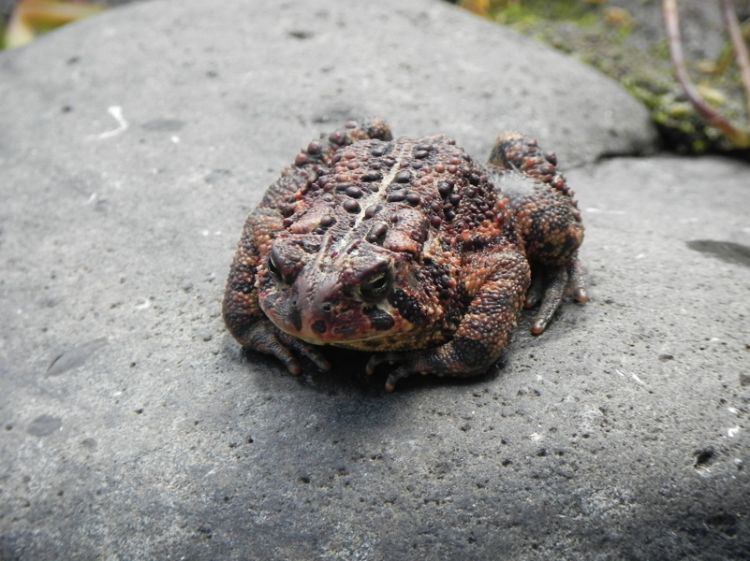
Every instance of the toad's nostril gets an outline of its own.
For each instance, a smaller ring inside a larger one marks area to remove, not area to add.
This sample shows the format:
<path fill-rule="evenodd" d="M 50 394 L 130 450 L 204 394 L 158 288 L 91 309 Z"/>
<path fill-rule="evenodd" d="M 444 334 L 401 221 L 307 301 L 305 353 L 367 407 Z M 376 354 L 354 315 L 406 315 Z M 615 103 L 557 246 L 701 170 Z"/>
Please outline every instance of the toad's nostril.
<path fill-rule="evenodd" d="M 323 304 L 322 303 L 321 310 L 325 313 L 331 313 L 333 308 L 332 304 L 327 302 Z"/>
<path fill-rule="evenodd" d="M 312 324 L 312 329 L 316 332 L 320 334 L 326 333 L 325 332 L 327 328 L 326 323 L 322 320 L 318 320 Z"/>

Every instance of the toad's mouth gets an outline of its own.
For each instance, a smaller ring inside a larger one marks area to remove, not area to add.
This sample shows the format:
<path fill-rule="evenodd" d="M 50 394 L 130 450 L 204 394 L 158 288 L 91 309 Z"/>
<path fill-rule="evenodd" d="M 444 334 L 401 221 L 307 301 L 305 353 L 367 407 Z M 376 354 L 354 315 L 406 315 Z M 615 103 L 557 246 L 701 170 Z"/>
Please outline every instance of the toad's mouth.
<path fill-rule="evenodd" d="M 404 329 L 408 330 L 411 326 L 405 326 L 394 317 L 394 312 L 387 303 L 380 306 L 363 306 L 335 312 L 328 310 L 315 310 L 281 307 L 261 306 L 266 315 L 279 329 L 292 336 L 314 345 L 327 345 L 351 348 L 374 348 L 379 341 L 391 338 Z"/>

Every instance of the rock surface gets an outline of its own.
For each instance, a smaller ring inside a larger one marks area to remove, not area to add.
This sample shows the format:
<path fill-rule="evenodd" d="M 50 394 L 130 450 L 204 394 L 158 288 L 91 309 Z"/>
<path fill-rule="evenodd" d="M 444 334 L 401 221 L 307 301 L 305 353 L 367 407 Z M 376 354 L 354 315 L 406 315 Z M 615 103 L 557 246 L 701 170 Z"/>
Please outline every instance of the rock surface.
<path fill-rule="evenodd" d="M 543 337 L 533 339 L 525 317 L 504 368 L 476 381 L 446 384 L 427 379 L 408 381 L 392 396 L 361 376 L 364 362 L 357 354 L 333 353 L 337 372 L 292 378 L 276 363 L 256 355 L 244 357 L 222 327 L 219 308 L 223 284 L 244 216 L 279 170 L 309 138 L 356 113 L 385 115 L 400 135 L 444 131 L 481 157 L 500 129 L 515 127 L 538 136 L 570 166 L 654 147 L 645 112 L 612 84 L 576 62 L 436 1 L 347 3 L 317 0 L 303 3 L 222 3 L 222 11 L 198 1 L 133 5 L 51 34 L 28 48 L 0 55 L 0 266 L 0 559 L 498 559 L 742 559 L 750 546 L 748 457 L 750 232 L 746 211 L 748 166 L 722 159 L 614 159 L 569 170 L 588 228 L 583 254 L 588 265 L 593 301 L 585 308 L 568 305 Z"/>

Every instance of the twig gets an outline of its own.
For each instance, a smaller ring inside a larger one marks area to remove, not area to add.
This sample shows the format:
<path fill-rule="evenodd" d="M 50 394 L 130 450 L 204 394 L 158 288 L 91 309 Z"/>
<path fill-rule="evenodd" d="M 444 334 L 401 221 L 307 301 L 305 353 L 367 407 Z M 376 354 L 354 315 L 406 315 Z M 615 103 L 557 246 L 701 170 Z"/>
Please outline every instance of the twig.
<path fill-rule="evenodd" d="M 671 57 L 675 68 L 675 74 L 687 97 L 696 110 L 707 123 L 723 132 L 733 144 L 739 147 L 750 145 L 750 132 L 738 128 L 728 119 L 708 104 L 699 93 L 689 77 L 685 63 L 682 46 L 676 0 L 663 0 L 662 5 L 663 13 Z"/>
<path fill-rule="evenodd" d="M 732 0 L 722 0 L 722 9 L 724 17 L 729 33 L 731 42 L 743 84 L 748 113 L 748 117 L 750 120 L 750 57 L 737 17 Z"/>

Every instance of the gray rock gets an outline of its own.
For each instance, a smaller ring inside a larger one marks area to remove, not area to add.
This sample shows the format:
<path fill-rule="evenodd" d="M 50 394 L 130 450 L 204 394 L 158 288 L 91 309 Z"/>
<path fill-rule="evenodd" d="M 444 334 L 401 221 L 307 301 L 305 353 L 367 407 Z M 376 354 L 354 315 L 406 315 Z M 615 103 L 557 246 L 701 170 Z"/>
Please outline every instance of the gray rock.
<path fill-rule="evenodd" d="M 335 372 L 291 378 L 272 359 L 242 354 L 223 328 L 219 311 L 222 288 L 244 215 L 261 198 L 263 187 L 310 137 L 355 113 L 384 114 L 401 134 L 447 131 L 481 156 L 498 130 L 512 126 L 539 135 L 570 164 L 591 161 L 608 152 L 640 150 L 654 142 L 644 113 L 613 85 L 574 62 L 439 3 L 364 2 L 344 12 L 336 2 L 222 4 L 192 2 L 139 4 L 64 29 L 27 48 L 0 55 L 0 264 L 0 559 L 498 559 L 742 559 L 750 546 L 748 452 L 748 283 L 747 167 L 727 160 L 617 159 L 570 171 L 588 227 L 583 256 L 588 264 L 593 300 L 586 308 L 567 305 L 545 336 L 533 339 L 525 316 L 503 370 L 462 384 L 410 379 L 392 395 L 382 393 L 383 379 L 365 381 L 360 355 L 334 351 Z M 590 120 L 580 119 L 590 99 Z"/>
<path fill-rule="evenodd" d="M 19 76 L 17 81 L 3 79 L 0 93 L 11 107 L 18 106 L 18 85 L 25 82 L 34 96 L 23 102 L 33 123 L 43 119 L 58 138 L 47 137 L 62 162 L 79 161 L 82 150 L 95 161 L 99 152 L 117 147 L 120 164 L 135 162 L 155 168 L 168 167 L 152 159 L 177 136 L 186 144 L 170 147 L 173 153 L 194 150 L 193 167 L 207 167 L 213 157 L 233 166 L 246 161 L 249 146 L 266 165 L 276 170 L 307 138 L 352 116 L 377 115 L 391 119 L 399 133 L 414 135 L 442 132 L 454 136 L 470 151 L 484 158 L 497 132 L 515 128 L 555 146 L 562 160 L 572 165 L 596 159 L 600 155 L 652 149 L 656 138 L 645 110 L 616 84 L 592 69 L 530 40 L 437 0 L 362 2 L 345 10 L 335 1 L 249 3 L 237 0 L 222 3 L 221 10 L 211 3 L 194 0 L 180 3 L 150 2 L 123 7 L 66 27 L 40 39 L 31 47 L 2 56 L 0 70 L 5 77 Z M 117 134 L 118 122 L 107 110 L 119 105 L 129 134 Z M 24 138 L 6 130 L 4 139 Z M 15 154 L 28 148 L 12 142 Z"/>

